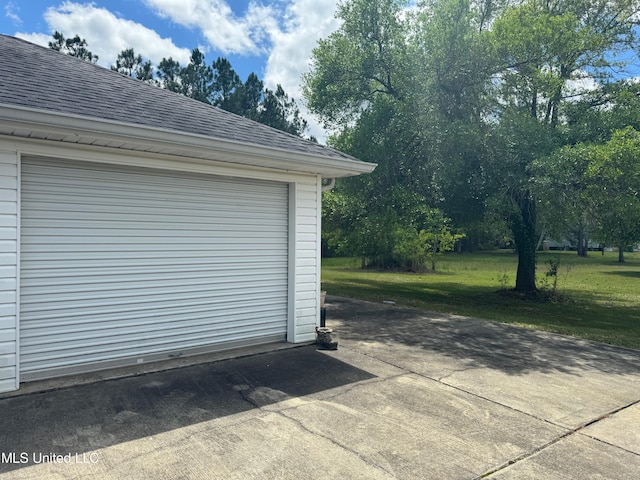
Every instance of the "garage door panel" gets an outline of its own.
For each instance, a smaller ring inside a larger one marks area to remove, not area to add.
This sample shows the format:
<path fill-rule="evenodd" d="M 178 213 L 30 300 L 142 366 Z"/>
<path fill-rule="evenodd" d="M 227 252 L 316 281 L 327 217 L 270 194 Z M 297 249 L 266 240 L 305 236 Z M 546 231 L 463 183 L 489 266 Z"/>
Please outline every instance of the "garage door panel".
<path fill-rule="evenodd" d="M 98 238 L 91 244 L 82 244 L 74 243 L 74 252 L 87 252 L 92 254 L 106 252 L 110 254 L 116 250 L 120 255 L 125 255 L 129 254 L 137 257 L 150 256 L 157 256 L 157 252 L 164 252 L 167 248 L 171 248 L 176 255 L 189 256 L 196 256 L 203 257 L 216 255 L 217 251 L 205 250 L 202 246 L 195 242 L 188 242 L 183 240 L 177 244 L 168 242 L 161 242 L 157 241 L 153 243 L 146 242 L 134 243 L 124 241 L 120 242 L 106 243 L 104 238 Z M 68 244 L 49 244 L 47 253 L 39 253 L 37 249 L 30 248 L 30 245 L 37 245 L 44 242 L 32 242 L 24 247 L 25 250 L 30 250 L 34 260 L 47 260 L 64 258 L 69 252 Z M 265 258 L 261 251 L 247 252 L 247 254 L 260 258 Z M 278 251 L 282 258 L 282 252 L 278 247 Z M 270 241 L 264 244 L 269 245 Z"/>
<path fill-rule="evenodd" d="M 139 224 L 123 224 L 121 228 L 116 231 L 112 228 L 90 227 L 78 228 L 71 224 L 69 228 L 55 227 L 30 228 L 26 226 L 20 230 L 25 237 L 38 237 L 29 240 L 25 247 L 31 244 L 45 244 L 53 242 L 70 245 L 95 241 L 96 236 L 108 242 L 127 243 L 153 243 L 148 238 L 141 235 L 143 231 L 161 240 L 168 241 L 184 238 L 178 232 L 179 226 L 160 228 L 155 225 L 153 229 L 145 230 L 141 229 Z M 261 235 L 262 232 L 244 228 L 239 230 L 246 235 L 242 238 L 237 238 L 237 242 L 231 243 L 231 238 L 227 241 L 212 239 L 210 230 L 203 229 L 189 229 L 190 243 L 195 244 L 200 243 L 196 239 L 211 240 L 212 243 L 233 244 L 241 243 L 247 246 L 258 247 L 268 243 L 268 238 L 258 244 L 255 240 L 247 236 Z M 233 228 L 232 224 L 218 223 L 219 228 Z"/>
<path fill-rule="evenodd" d="M 209 270 L 208 265 L 193 264 L 195 265 L 184 265 L 165 266 L 156 269 L 131 267 L 126 270 L 116 267 L 104 268 L 99 272 L 94 269 L 86 269 L 82 268 L 72 269 L 62 274 L 57 269 L 48 269 L 41 271 L 39 276 L 22 279 L 22 289 L 34 286 L 49 286 L 73 284 L 80 285 L 99 283 L 129 282 L 144 281 L 152 282 L 175 281 L 188 279 L 195 284 L 209 280 Z M 255 267 L 266 272 L 258 274 L 250 272 L 238 272 L 238 276 L 244 276 L 254 278 L 264 275 L 269 279 L 272 274 L 266 268 L 271 266 L 273 274 L 282 274 L 283 270 L 276 265 L 264 263 L 255 263 Z M 239 269 L 243 264 L 228 264 L 230 268 Z M 221 272 L 225 271 L 224 266 L 216 269 Z M 201 278 L 205 280 L 197 280 Z"/>
<path fill-rule="evenodd" d="M 155 344 L 173 343 L 177 338 L 198 338 L 206 342 L 206 336 L 213 332 L 217 334 L 223 333 L 231 335 L 244 329 L 248 332 L 253 331 L 257 328 L 264 329 L 278 329 L 278 319 L 273 317 L 269 323 L 269 318 L 248 320 L 243 316 L 247 313 L 254 313 L 257 309 L 244 309 L 231 315 L 214 318 L 208 317 L 194 318 L 179 325 L 170 320 L 162 321 L 162 317 L 152 323 L 142 323 L 133 328 L 124 328 L 123 323 L 119 326 L 108 324 L 111 334 L 108 339 L 95 333 L 107 329 L 99 325 L 93 330 L 83 330 L 67 328 L 61 328 L 43 335 L 30 336 L 24 346 L 26 353 L 33 352 L 43 356 L 46 352 L 59 352 L 70 351 L 74 354 L 81 351 L 87 353 L 99 346 L 102 351 L 119 350 L 124 345 L 134 345 L 138 348 Z"/>
<path fill-rule="evenodd" d="M 239 293 L 238 290 L 245 288 L 241 283 L 232 284 L 219 282 L 205 287 L 198 285 L 172 288 L 168 287 L 143 287 L 138 284 L 128 285 L 124 288 L 113 288 L 113 284 L 104 289 L 80 289 L 74 287 L 72 292 L 59 288 L 51 292 L 45 287 L 45 293 L 31 293 L 42 291 L 38 288 L 26 289 L 22 294 L 29 298 L 29 302 L 21 312 L 26 313 L 33 311 L 64 309 L 70 311 L 74 308 L 84 308 L 91 306 L 111 305 L 114 297 L 119 299 L 119 304 L 137 304 L 153 302 L 169 301 L 176 302 L 181 301 L 194 302 L 200 299 L 216 300 L 219 296 L 221 301 L 225 298 L 251 298 L 257 295 L 253 292 Z M 281 292 L 287 283 L 283 282 L 260 290 L 263 295 Z"/>
<path fill-rule="evenodd" d="M 73 312 L 78 315 L 54 315 L 50 317 L 39 312 L 31 312 L 29 320 L 32 324 L 34 331 L 21 332 L 26 347 L 29 343 L 28 339 L 42 336 L 45 328 L 47 336 L 65 330 L 81 331 L 81 329 L 88 331 L 107 330 L 115 328 L 135 328 L 139 325 L 153 325 L 174 322 L 177 315 L 188 316 L 188 320 L 184 318 L 178 325 L 187 326 L 193 321 L 214 323 L 218 321 L 230 322 L 239 318 L 248 319 L 253 322 L 266 323 L 266 319 L 271 318 L 281 320 L 278 313 L 271 308 L 273 301 L 259 298 L 248 300 L 242 308 L 232 305 L 219 304 L 215 314 L 211 314 L 211 303 L 192 304 L 187 306 L 179 304 L 164 305 L 160 308 L 145 308 L 136 313 L 136 323 L 131 323 L 130 309 L 81 311 Z M 56 326 L 50 326 L 50 318 L 56 318 Z M 276 299 L 283 300 L 281 296 Z"/>
<path fill-rule="evenodd" d="M 258 209 L 265 212 L 273 211 L 273 205 L 257 203 L 262 199 L 269 195 L 269 191 L 262 190 L 254 191 L 250 186 L 240 185 L 238 187 L 247 189 L 244 194 L 247 198 L 227 198 L 233 193 L 225 189 L 205 190 L 199 191 L 192 189 L 188 192 L 180 191 L 170 187 L 163 188 L 162 191 L 150 191 L 135 184 L 131 184 L 131 188 L 137 188 L 136 192 L 125 192 L 121 189 L 108 189 L 101 183 L 101 190 L 103 197 L 97 198 L 92 196 L 97 192 L 88 188 L 76 188 L 72 185 L 60 187 L 53 189 L 43 184 L 30 184 L 28 189 L 24 191 L 22 197 L 34 203 L 34 208 L 39 202 L 48 210 L 58 210 L 65 206 L 71 206 L 85 211 L 108 212 L 115 210 L 126 210 L 133 201 L 143 209 L 157 210 L 159 202 L 171 199 L 172 203 L 166 207 L 170 213 L 175 214 L 186 211 L 197 213 L 207 212 L 202 202 L 215 201 L 219 208 L 213 211 L 221 213 L 228 212 Z M 55 198 L 60 201 L 54 205 L 49 204 L 48 198 Z"/>
<path fill-rule="evenodd" d="M 27 354 L 26 362 L 36 363 L 41 359 L 46 358 L 50 360 L 58 358 L 57 365 L 65 363 L 64 359 L 80 355 L 84 356 L 95 355 L 95 359 L 103 359 L 103 355 L 109 352 L 120 352 L 124 358 L 133 348 L 139 355 L 147 353 L 155 353 L 162 350 L 152 348 L 158 345 L 167 346 L 166 351 L 173 351 L 175 342 L 179 340 L 184 348 L 194 346 L 208 345 L 208 336 L 213 333 L 219 341 L 230 340 L 236 340 L 240 334 L 250 334 L 256 331 L 268 331 L 276 335 L 279 331 L 275 317 L 273 322 L 249 321 L 241 322 L 236 319 L 233 325 L 222 319 L 218 323 L 212 322 L 197 327 L 191 326 L 189 330 L 177 328 L 173 330 L 148 329 L 144 332 L 133 332 L 122 330 L 113 330 L 108 338 L 99 335 L 71 337 L 65 336 L 65 346 L 58 342 L 53 342 L 47 337 L 32 337 L 32 342 L 24 346 L 24 351 L 20 354 Z M 25 363 L 23 367 L 29 368 L 31 364 Z M 189 345 L 184 344 L 183 340 L 189 340 Z"/>
<path fill-rule="evenodd" d="M 229 287 L 221 292 L 211 289 L 196 288 L 192 289 L 179 289 L 175 291 L 168 289 L 143 289 L 137 295 L 127 290 L 118 290 L 114 289 L 101 293 L 94 291 L 89 291 L 74 293 L 58 293 L 39 295 L 31 295 L 31 300 L 37 307 L 27 307 L 21 311 L 27 314 L 31 312 L 44 311 L 63 310 L 71 316 L 75 310 L 84 310 L 92 308 L 109 307 L 113 305 L 113 299 L 117 296 L 119 305 L 135 308 L 147 308 L 146 303 L 167 305 L 182 304 L 193 305 L 205 302 L 211 303 L 220 297 L 224 299 L 226 291 L 233 290 Z M 253 295 L 236 295 L 235 300 L 241 301 L 255 297 Z M 56 297 L 55 301 L 50 300 L 52 296 Z"/>
<path fill-rule="evenodd" d="M 120 204 L 114 205 L 112 199 L 106 198 L 101 203 L 93 203 L 80 197 L 72 199 L 67 195 L 64 201 L 58 200 L 54 206 L 47 201 L 45 196 L 42 201 L 35 201 L 27 196 L 30 203 L 29 208 L 35 218 L 57 218 L 70 219 L 99 217 L 104 220 L 114 219 L 118 221 L 130 219 L 146 221 L 146 215 L 156 216 L 162 219 L 171 219 L 181 222 L 193 217 L 197 221 L 203 218 L 220 221 L 227 219 L 234 220 L 239 216 L 254 219 L 256 214 L 271 216 L 274 221 L 282 219 L 279 211 L 268 205 L 257 204 L 254 209 L 249 205 L 239 205 L 234 202 L 224 202 L 217 203 L 216 209 L 203 208 L 202 203 L 182 203 L 174 200 L 171 205 L 164 208 L 157 208 L 158 198 L 147 205 L 141 203 L 138 198 L 120 198 Z M 130 210 L 131 203 L 136 203 L 137 207 L 135 211 Z M 212 199 L 200 196 L 200 202 Z M 81 204 L 75 203 L 74 200 L 84 202 Z M 94 198 L 91 202 L 97 202 Z M 52 196 L 48 198 L 56 198 Z"/>
<path fill-rule="evenodd" d="M 78 309 L 65 316 L 58 311 L 49 316 L 44 315 L 40 312 L 33 312 L 30 319 L 36 329 L 38 323 L 44 324 L 44 328 L 37 332 L 33 332 L 29 329 L 21 332 L 21 345 L 29 346 L 29 339 L 42 335 L 48 335 L 57 330 L 58 326 L 52 326 L 46 322 L 52 319 L 58 321 L 63 328 L 73 324 L 75 329 L 89 328 L 88 325 L 98 327 L 108 334 L 110 326 L 106 323 L 117 317 L 124 319 L 127 327 L 134 328 L 139 324 L 145 324 L 145 319 L 169 318 L 167 321 L 186 327 L 191 318 L 207 318 L 213 323 L 218 317 L 225 321 L 232 321 L 235 315 L 244 315 L 260 324 L 271 315 L 278 318 L 281 325 L 281 317 L 280 312 L 274 311 L 272 302 L 262 302 L 258 299 L 248 306 L 241 309 L 230 309 L 220 308 L 220 313 L 211 313 L 212 302 L 203 302 L 186 305 L 178 302 L 164 302 L 160 308 L 156 309 L 152 308 L 148 305 L 132 305 L 130 309 L 119 308 L 111 309 L 96 307 L 88 309 Z M 176 316 L 188 316 L 189 320 L 181 318 L 179 322 L 176 322 Z M 137 317 L 134 323 L 130 318 L 133 314 Z"/>
<path fill-rule="evenodd" d="M 215 232 L 219 230 L 211 226 L 229 225 L 233 226 L 240 220 L 252 220 L 251 215 L 238 215 L 232 220 L 211 215 L 197 217 L 182 215 L 164 215 L 160 212 L 155 214 L 149 213 L 128 214 L 116 215 L 98 214 L 90 212 L 48 212 L 39 218 L 29 218 L 27 222 L 23 227 L 28 228 L 61 228 L 74 227 L 80 229 L 118 229 L 127 228 L 136 230 L 142 224 L 152 221 L 156 229 L 186 229 L 200 231 Z M 281 217 L 277 215 L 262 213 L 260 217 L 262 221 L 270 221 L 269 225 L 261 226 L 260 232 L 270 232 L 277 236 L 284 225 L 276 223 Z M 244 230 L 250 233 L 251 231 L 248 225 L 237 225 L 240 231 Z"/>
<path fill-rule="evenodd" d="M 102 276 L 92 275 L 85 278 L 80 276 L 74 277 L 50 277 L 34 279 L 30 282 L 26 280 L 22 283 L 23 293 L 28 296 L 41 295 L 44 301 L 52 294 L 69 294 L 68 285 L 75 285 L 73 291 L 78 294 L 82 293 L 99 292 L 103 295 L 108 295 L 106 291 L 116 291 L 136 296 L 138 288 L 141 295 L 146 287 L 148 291 L 158 292 L 163 289 L 167 293 L 185 291 L 216 291 L 221 292 L 226 289 L 235 289 L 235 285 L 223 280 L 216 282 L 212 281 L 206 272 L 196 272 L 190 273 L 194 276 L 184 276 L 167 274 L 163 275 L 154 274 L 150 275 L 131 275 L 132 279 L 125 275 L 114 275 Z M 261 287 L 263 282 L 269 282 L 270 288 L 263 288 L 264 293 L 276 289 L 280 290 L 286 283 L 274 283 L 271 277 L 282 273 L 281 269 L 273 268 L 267 273 L 256 275 L 249 272 L 244 275 L 246 287 Z"/>
<path fill-rule="evenodd" d="M 50 371 L 56 368 L 65 367 L 69 370 L 73 369 L 84 370 L 81 366 L 99 367 L 99 363 L 125 358 L 131 350 L 138 351 L 137 358 L 143 358 L 148 355 L 154 355 L 160 352 L 172 350 L 174 342 L 179 340 L 185 350 L 194 349 L 211 345 L 203 337 L 201 333 L 190 335 L 184 335 L 178 338 L 161 337 L 152 342 L 150 338 L 143 342 L 131 341 L 124 335 L 123 340 L 105 345 L 98 344 L 89 346 L 35 352 L 27 351 L 29 361 L 21 361 L 21 369 L 25 368 L 30 379 L 43 376 L 32 373 L 39 365 L 46 364 L 48 373 L 43 375 L 51 377 Z M 227 334 L 223 330 L 215 332 L 219 346 L 227 343 L 236 342 L 239 335 L 243 334 L 247 335 L 257 330 L 263 338 L 277 336 L 279 331 L 275 328 L 267 328 L 262 325 L 256 325 L 240 330 L 235 329 Z"/>
<path fill-rule="evenodd" d="M 149 354 L 177 354 L 194 347 L 259 343 L 268 338 L 284 338 L 286 333 L 288 274 L 288 186 L 278 183 L 60 161 L 25 159 L 22 166 L 21 253 L 21 328 L 20 345 L 22 378 L 41 378 L 64 371 L 121 360 L 125 363 Z"/>

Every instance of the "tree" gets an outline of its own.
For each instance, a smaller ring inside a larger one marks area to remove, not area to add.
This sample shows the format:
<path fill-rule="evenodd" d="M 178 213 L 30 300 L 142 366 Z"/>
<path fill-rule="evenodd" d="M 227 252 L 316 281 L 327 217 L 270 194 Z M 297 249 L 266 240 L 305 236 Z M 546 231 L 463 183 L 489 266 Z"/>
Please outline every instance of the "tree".
<path fill-rule="evenodd" d="M 588 232 L 594 228 L 593 218 L 589 210 L 589 203 L 585 191 L 584 175 L 589 161 L 589 145 L 583 144 L 573 145 L 568 145 L 555 151 L 547 157 L 542 157 L 535 160 L 531 169 L 533 179 L 532 184 L 532 189 L 540 207 L 542 214 L 544 230 L 541 234 L 549 233 L 552 237 L 560 239 L 566 236 L 568 232 L 574 232 L 578 247 L 577 252 L 579 256 L 586 256 L 586 244 L 588 240 Z"/>
<path fill-rule="evenodd" d="M 594 218 L 597 227 L 594 233 L 597 240 L 619 247 L 619 262 L 624 262 L 623 252 L 625 248 L 640 241 L 640 133 L 630 126 L 622 130 L 616 131 L 609 142 L 589 148 L 590 161 L 584 176 L 586 188 L 585 193 L 590 205 L 590 211 Z"/>
<path fill-rule="evenodd" d="M 538 203 L 541 207 L 545 229 L 558 239 L 572 231 L 578 243 L 577 254 L 586 257 L 589 236 L 594 237 L 599 229 L 596 218 L 590 210 L 591 200 L 587 194 L 585 174 L 595 146 L 610 142 L 615 132 L 630 127 L 640 130 L 640 85 L 625 80 L 604 85 L 583 96 L 580 100 L 567 104 L 565 109 L 566 123 L 561 126 L 566 145 L 549 156 L 536 160 L 532 168 L 533 186 Z"/>
<path fill-rule="evenodd" d="M 412 40 L 407 47 L 414 61 L 408 64 L 412 84 L 407 94 L 409 103 L 415 106 L 414 123 L 418 130 L 414 135 L 421 135 L 422 163 L 430 162 L 433 178 L 430 190 L 437 189 L 439 198 L 437 204 L 458 226 L 462 226 L 468 235 L 469 245 L 480 242 L 480 238 L 485 235 L 487 222 L 482 220 L 486 215 L 488 201 L 492 191 L 497 188 L 484 165 L 494 126 L 483 121 L 495 101 L 491 96 L 493 88 L 492 78 L 498 62 L 493 44 L 487 40 L 486 26 L 493 20 L 493 12 L 502 9 L 500 1 L 490 0 L 476 4 L 465 1 L 436 1 L 417 11 L 413 24 L 409 25 Z"/>
<path fill-rule="evenodd" d="M 432 184 L 433 170 L 425 161 L 424 134 L 414 126 L 421 118 L 418 105 L 406 100 L 409 79 L 403 76 L 408 59 L 404 35 L 406 20 L 402 18 L 402 2 L 390 0 L 344 2 L 336 14 L 343 22 L 341 28 L 319 44 L 314 51 L 312 71 L 304 77 L 304 90 L 308 106 L 329 126 L 339 130 L 329 141 L 333 147 L 379 165 L 371 175 L 339 180 L 335 191 L 346 201 L 339 204 L 343 209 L 332 208 L 324 224 L 331 237 L 339 239 L 343 251 L 362 256 L 364 264 L 388 266 L 398 262 L 394 257 L 395 231 L 410 228 L 422 229 L 419 220 L 421 210 L 428 207 L 427 198 L 438 197 Z"/>
<path fill-rule="evenodd" d="M 168 59 L 164 58 L 161 61 L 158 65 L 157 69 L 158 85 L 172 92 L 181 93 L 182 89 L 180 80 L 182 68 L 178 62 L 169 57 Z"/>
<path fill-rule="evenodd" d="M 191 51 L 190 61 L 188 65 L 179 70 L 179 92 L 186 96 L 205 103 L 211 103 L 213 91 L 213 72 L 211 67 L 206 65 L 204 55 L 197 47 Z"/>
<path fill-rule="evenodd" d="M 111 68 L 112 70 L 139 80 L 150 82 L 153 78 L 153 68 L 150 60 L 143 61 L 142 55 L 136 55 L 133 48 L 128 48 L 119 53 L 115 64 Z"/>
<path fill-rule="evenodd" d="M 564 146 L 548 158 L 540 159 L 536 164 L 540 176 L 538 181 L 542 189 L 547 191 L 555 199 L 552 203 L 564 217 L 564 226 L 574 224 L 576 216 L 589 228 L 592 238 L 606 244 L 617 246 L 619 251 L 619 261 L 624 262 L 623 250 L 627 247 L 640 241 L 640 161 L 640 133 L 632 127 L 614 131 L 607 143 L 582 143 Z"/>
<path fill-rule="evenodd" d="M 389 260 L 392 256 L 393 246 L 393 236 L 397 226 L 397 215 L 390 207 L 385 210 L 369 211 L 365 196 L 359 197 L 350 193 L 342 192 L 339 185 L 334 190 L 323 193 L 323 222 L 332 228 L 323 228 L 323 239 L 327 245 L 341 255 L 356 256 L 361 258 L 361 265 L 363 269 L 370 265 L 384 267 L 390 265 Z"/>
<path fill-rule="evenodd" d="M 401 17 L 403 3 L 397 0 L 358 0 L 339 4 L 336 16 L 343 21 L 341 28 L 325 39 L 319 41 L 313 52 L 311 72 L 303 76 L 303 91 L 310 109 L 320 116 L 328 127 L 342 127 L 360 115 L 368 103 L 373 101 L 381 94 L 401 98 L 403 93 L 402 81 L 403 75 L 405 30 Z"/>
<path fill-rule="evenodd" d="M 48 43 L 49 48 L 56 50 L 68 55 L 80 58 L 91 63 L 96 63 L 98 60 L 98 56 L 89 51 L 87 43 L 85 39 L 81 39 L 77 34 L 72 38 L 65 38 L 62 33 L 56 30 L 53 35 L 54 40 Z"/>
<path fill-rule="evenodd" d="M 357 147 L 348 152 L 365 160 L 378 161 L 392 186 L 386 187 L 382 179 L 366 200 L 371 208 L 392 191 L 394 185 L 402 185 L 435 206 L 441 206 L 455 221 L 470 221 L 491 207 L 509 225 L 518 250 L 517 292 L 536 292 L 536 248 L 538 241 L 539 199 L 532 184 L 534 161 L 548 156 L 568 141 L 566 124 L 577 111 L 572 105 L 590 92 L 592 83 L 609 81 L 630 57 L 622 53 L 636 49 L 637 0 L 572 0 L 557 3 L 544 0 L 499 1 L 433 0 L 404 9 L 406 3 L 390 0 L 352 0 L 340 5 L 337 15 L 343 22 L 341 28 L 319 43 L 313 54 L 311 72 L 304 77 L 304 93 L 311 110 L 339 133 L 330 140 L 337 146 L 343 143 Z M 364 143 L 352 141 L 361 137 L 382 148 L 375 152 Z M 396 135 L 398 150 L 390 148 L 394 141 L 389 135 Z"/>
<path fill-rule="evenodd" d="M 462 44 L 462 39 L 467 38 L 471 27 L 458 21 L 453 32 L 444 33 L 435 24 L 447 26 L 461 15 L 426 7 L 416 16 L 405 13 L 403 1 L 380 0 L 376 1 L 354 1 L 343 4 L 336 15 L 343 20 L 343 27 L 318 44 L 314 52 L 311 72 L 304 77 L 304 92 L 309 106 L 329 128 L 337 128 L 339 132 L 330 139 L 331 145 L 359 158 L 378 163 L 376 170 L 365 178 L 344 179 L 339 182 L 339 188 L 351 191 L 367 204 L 367 214 L 388 217 L 384 210 L 391 204 L 402 213 L 396 221 L 400 230 L 412 229 L 417 211 L 442 205 L 458 220 L 472 221 L 472 215 L 482 215 L 482 204 L 486 197 L 479 160 L 485 135 L 482 125 L 470 121 L 480 117 L 480 109 L 469 102 L 485 98 L 480 93 L 484 87 L 447 68 L 459 57 L 452 55 L 452 39 L 458 34 L 457 50 L 467 56 L 460 63 L 469 72 L 480 72 L 473 64 L 483 57 Z M 471 181 L 466 175 L 471 167 L 478 176 Z M 387 259 L 393 259 L 393 247 L 383 254 Z M 455 168 L 461 171 L 461 175 L 445 174 Z M 452 105 L 450 98 L 456 98 L 456 105 Z M 459 80 L 454 86 L 452 81 L 456 76 Z M 325 222 L 325 227 L 331 228 L 331 223 Z M 435 23 L 434 16 L 441 15 Z"/>
<path fill-rule="evenodd" d="M 635 2 L 623 0 L 617 2 L 576 0 L 569 2 L 555 3 L 530 0 L 506 10 L 493 24 L 491 36 L 502 63 L 497 91 L 500 104 L 493 112 L 500 120 L 499 131 L 511 132 L 501 136 L 503 145 L 499 147 L 499 168 L 494 170 L 510 186 L 509 193 L 515 208 L 509 219 L 518 249 L 519 257 L 516 290 L 526 292 L 535 291 L 535 251 L 537 243 L 537 202 L 530 188 L 531 165 L 535 159 L 546 156 L 560 146 L 559 129 L 563 109 L 567 107 L 569 99 L 586 93 L 584 79 L 603 80 L 617 64 L 611 59 L 620 48 L 634 42 Z M 532 144 L 531 137 L 539 140 Z"/>
<path fill-rule="evenodd" d="M 264 124 L 285 132 L 295 135 L 300 136 L 304 134 L 308 127 L 307 121 L 303 117 L 294 99 L 288 96 L 280 84 L 278 84 L 275 91 L 265 88 L 261 107 L 256 120 Z"/>
<path fill-rule="evenodd" d="M 252 72 L 248 76 L 245 82 L 236 89 L 233 95 L 232 108 L 234 108 L 229 110 L 250 119 L 258 121 L 264 87 L 263 83 L 256 74 Z"/>
<path fill-rule="evenodd" d="M 629 80 L 621 80 L 612 83 L 608 83 L 583 95 L 579 100 L 566 105 L 565 113 L 567 121 L 564 127 L 567 144 L 572 145 L 579 143 L 601 144 L 610 140 L 613 132 L 631 126 L 640 131 L 640 83 Z"/>
<path fill-rule="evenodd" d="M 218 57 L 212 66 L 213 70 L 213 87 L 214 93 L 213 104 L 229 111 L 233 111 L 234 103 L 233 95 L 236 90 L 241 87 L 242 83 L 238 75 L 232 67 L 230 62 L 226 58 Z"/>
<path fill-rule="evenodd" d="M 436 271 L 437 260 L 442 254 L 453 250 L 457 241 L 463 239 L 465 234 L 455 233 L 452 229 L 450 219 L 446 218 L 439 209 L 427 210 L 423 229 L 419 230 L 412 226 L 400 228 L 396 231 L 397 240 L 394 249 L 394 253 L 398 258 L 400 263 L 416 271 L 430 264 L 431 270 Z"/>

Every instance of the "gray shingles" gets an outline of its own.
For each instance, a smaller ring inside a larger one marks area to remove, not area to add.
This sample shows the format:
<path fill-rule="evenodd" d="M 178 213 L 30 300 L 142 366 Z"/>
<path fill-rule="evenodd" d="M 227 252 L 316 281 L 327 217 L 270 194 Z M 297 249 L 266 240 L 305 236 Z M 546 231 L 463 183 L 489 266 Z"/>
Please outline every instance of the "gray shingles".
<path fill-rule="evenodd" d="M 276 148 L 332 158 L 354 160 L 350 156 L 303 139 L 271 128 L 211 106 L 139 81 L 98 66 L 10 36 L 0 35 L 0 105 L 5 104 L 88 117 L 207 136 L 223 140 L 231 140 L 251 145 Z"/>

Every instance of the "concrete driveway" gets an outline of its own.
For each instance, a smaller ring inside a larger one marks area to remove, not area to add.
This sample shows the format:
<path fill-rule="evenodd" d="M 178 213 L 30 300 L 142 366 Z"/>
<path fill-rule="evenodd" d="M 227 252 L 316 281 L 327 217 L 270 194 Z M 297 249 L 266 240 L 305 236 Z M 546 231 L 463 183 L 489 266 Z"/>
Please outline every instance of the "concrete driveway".
<path fill-rule="evenodd" d="M 21 395 L 0 395 L 0 478 L 265 479 L 394 479 L 636 479 L 640 477 L 640 352 L 478 320 L 332 297 L 328 300 L 328 325 L 335 329 L 339 343 L 338 351 L 318 351 L 312 346 L 291 348 L 234 359 L 71 386 L 58 382 L 30 383 Z M 88 375 L 73 380 L 89 382 L 102 376 Z"/>

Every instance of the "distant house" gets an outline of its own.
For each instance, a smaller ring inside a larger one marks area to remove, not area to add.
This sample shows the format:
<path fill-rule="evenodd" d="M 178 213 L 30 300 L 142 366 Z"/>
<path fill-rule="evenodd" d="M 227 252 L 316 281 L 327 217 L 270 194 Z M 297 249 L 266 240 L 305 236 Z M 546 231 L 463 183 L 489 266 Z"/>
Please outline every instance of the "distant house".
<path fill-rule="evenodd" d="M 57 52 L 12 37 L 0 36 L 0 347 L 0 392 L 19 388 L 19 382 L 204 352 L 277 341 L 306 342 L 313 340 L 319 316 L 321 191 L 323 179 L 363 174 L 376 168 L 339 152 Z"/>
<path fill-rule="evenodd" d="M 557 241 L 550 238 L 548 238 L 543 241 L 543 250 L 568 250 L 575 249 L 575 247 L 570 241 L 565 239 L 561 241 Z"/>

